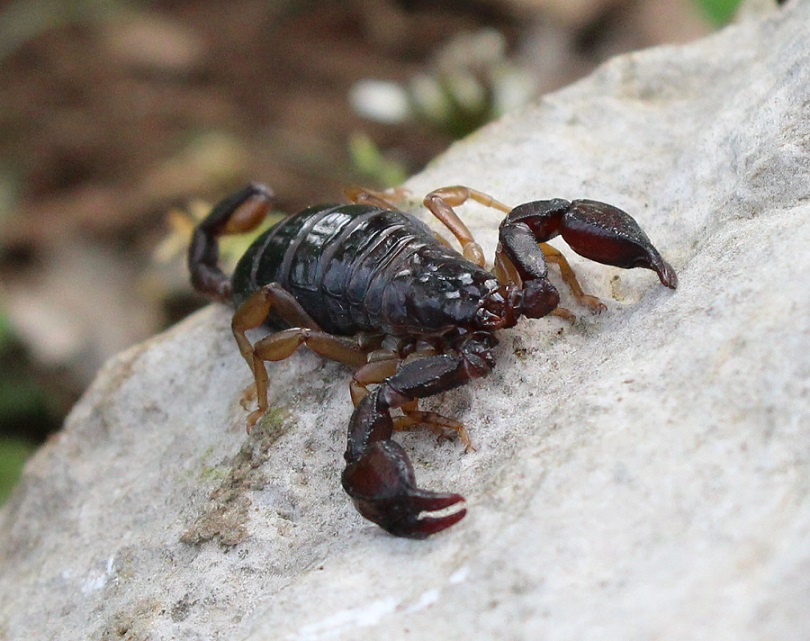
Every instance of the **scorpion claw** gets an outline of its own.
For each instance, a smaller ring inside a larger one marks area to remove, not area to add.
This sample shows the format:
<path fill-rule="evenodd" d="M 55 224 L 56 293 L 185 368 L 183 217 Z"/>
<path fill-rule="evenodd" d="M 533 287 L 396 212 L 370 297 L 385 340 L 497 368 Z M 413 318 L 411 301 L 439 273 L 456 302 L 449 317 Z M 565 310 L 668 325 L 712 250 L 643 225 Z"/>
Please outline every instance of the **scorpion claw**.
<path fill-rule="evenodd" d="M 450 527 L 462 519 L 466 514 L 466 509 L 462 509 L 447 515 L 439 517 L 424 516 L 416 519 L 415 524 L 410 524 L 407 534 L 400 534 L 400 536 L 405 536 L 418 539 L 425 538 Z M 463 501 L 463 497 L 456 495 L 450 495 L 455 497 L 454 504 L 459 501 Z"/>
<path fill-rule="evenodd" d="M 442 510 L 451 507 L 465 499 L 457 493 L 440 493 L 418 489 L 414 489 L 404 500 L 403 503 L 407 504 L 409 511 L 416 513 Z"/>
<path fill-rule="evenodd" d="M 466 513 L 466 509 L 460 509 L 449 514 L 438 516 L 423 516 L 423 512 L 435 512 L 452 507 L 464 501 L 463 497 L 454 493 L 439 493 L 416 488 L 413 470 L 402 448 L 392 440 L 372 444 L 364 455 L 356 461 L 350 462 L 343 474 L 343 487 L 351 497 L 357 509 L 362 516 L 374 522 L 393 535 L 407 538 L 422 539 L 448 528 L 462 519 Z"/>
<path fill-rule="evenodd" d="M 438 511 L 465 501 L 459 494 L 424 492 L 417 490 L 421 496 L 405 496 L 395 499 L 354 499 L 354 504 L 362 516 L 374 522 L 394 536 L 417 539 L 422 539 L 450 527 L 462 519 L 467 514 L 464 508 L 442 516 L 433 516 L 421 515 L 425 512 Z"/>

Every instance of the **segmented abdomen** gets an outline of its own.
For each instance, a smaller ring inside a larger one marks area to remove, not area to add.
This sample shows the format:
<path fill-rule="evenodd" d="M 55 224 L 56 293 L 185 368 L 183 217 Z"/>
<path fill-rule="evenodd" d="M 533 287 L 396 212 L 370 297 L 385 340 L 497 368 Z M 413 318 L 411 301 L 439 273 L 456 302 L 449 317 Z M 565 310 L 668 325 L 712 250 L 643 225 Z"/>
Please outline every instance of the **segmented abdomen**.
<path fill-rule="evenodd" d="M 439 245 L 426 224 L 400 212 L 390 211 L 371 206 L 354 204 L 312 207 L 280 222 L 261 235 L 242 257 L 233 274 L 234 303 L 238 305 L 252 292 L 266 284 L 276 282 L 293 295 L 324 330 L 336 334 L 351 335 L 363 330 L 372 331 L 381 328 L 380 312 L 382 291 L 391 274 L 415 252 L 428 245 Z M 282 325 L 277 319 L 270 318 L 271 324 Z"/>

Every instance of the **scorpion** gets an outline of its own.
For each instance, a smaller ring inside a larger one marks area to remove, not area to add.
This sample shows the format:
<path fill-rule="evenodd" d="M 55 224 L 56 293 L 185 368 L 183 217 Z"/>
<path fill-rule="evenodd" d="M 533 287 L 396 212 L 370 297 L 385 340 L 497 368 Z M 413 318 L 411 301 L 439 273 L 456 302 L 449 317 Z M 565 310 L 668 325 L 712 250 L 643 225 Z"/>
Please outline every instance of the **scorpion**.
<path fill-rule="evenodd" d="M 595 262 L 627 269 L 637 267 L 655 270 L 662 285 L 675 290 L 678 277 L 631 215 L 611 205 L 591 200 L 540 200 L 510 207 L 475 189 L 459 186 L 440 188 L 425 196 L 424 205 L 458 239 L 461 253 L 417 217 L 396 208 L 386 192 L 347 188 L 348 203 L 312 206 L 282 220 L 258 236 L 228 277 L 219 266 L 218 237 L 254 230 L 272 209 L 273 194 L 267 186 L 253 183 L 218 203 L 194 231 L 187 257 L 193 285 L 198 291 L 236 307 L 231 326 L 237 344 L 254 377 L 244 397 L 258 404 L 247 420 L 249 431 L 268 410 L 268 375 L 265 363 L 288 358 L 302 345 L 320 355 L 354 368 L 349 390 L 355 407 L 349 425 L 342 485 L 360 514 L 395 536 L 422 539 L 448 528 L 465 517 L 464 498 L 457 493 L 428 491 L 417 486 L 413 467 L 403 447 L 391 438 L 396 430 L 425 425 L 436 430 L 455 429 L 468 449 L 472 446 L 463 424 L 433 412 L 420 411 L 418 401 L 486 376 L 495 366 L 496 331 L 515 326 L 521 317 L 536 319 L 552 314 L 573 320 L 573 313 L 559 306 L 560 295 L 548 277 L 548 263 L 555 263 L 576 300 L 597 314 L 606 308 L 598 298 L 585 294 L 564 254 L 546 242 L 559 235 L 577 253 Z M 492 269 L 486 268 L 482 250 L 455 210 L 469 200 L 504 213 Z M 245 332 L 262 327 L 271 332 L 252 344 Z"/>

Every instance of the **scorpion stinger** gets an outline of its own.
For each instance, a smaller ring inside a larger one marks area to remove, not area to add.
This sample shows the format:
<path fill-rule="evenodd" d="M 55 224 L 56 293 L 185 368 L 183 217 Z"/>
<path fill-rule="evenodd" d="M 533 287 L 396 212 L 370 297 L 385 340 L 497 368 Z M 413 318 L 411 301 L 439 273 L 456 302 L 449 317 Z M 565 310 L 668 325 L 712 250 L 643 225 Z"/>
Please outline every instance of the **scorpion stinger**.
<path fill-rule="evenodd" d="M 218 265 L 219 254 L 217 238 L 222 235 L 246 233 L 257 227 L 265 218 L 271 207 L 273 193 L 266 185 L 251 183 L 241 190 L 220 202 L 194 231 L 188 253 L 188 264 L 192 283 L 197 290 L 219 300 L 229 301 L 232 294 L 231 279 L 222 272 Z"/>

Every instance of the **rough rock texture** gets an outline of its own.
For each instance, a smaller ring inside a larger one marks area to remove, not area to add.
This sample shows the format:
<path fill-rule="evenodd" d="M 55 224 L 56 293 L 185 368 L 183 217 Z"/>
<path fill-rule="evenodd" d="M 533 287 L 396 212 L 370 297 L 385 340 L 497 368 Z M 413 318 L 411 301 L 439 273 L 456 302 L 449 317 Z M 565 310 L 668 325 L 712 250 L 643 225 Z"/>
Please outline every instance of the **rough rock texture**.
<path fill-rule="evenodd" d="M 472 453 L 422 432 L 402 435 L 425 487 L 460 491 L 468 498 L 469 517 L 446 533 L 424 542 L 394 539 L 358 517 L 339 487 L 344 435 L 351 409 L 345 369 L 304 352 L 272 368 L 274 410 L 252 436 L 246 436 L 239 398 L 250 377 L 229 336 L 227 309 L 214 306 L 109 363 L 60 433 L 28 465 L 22 486 L 0 516 L 0 639 L 515 639 L 728 640 L 810 638 L 810 294 L 806 280 L 810 256 L 810 0 L 795 0 L 761 20 L 741 23 L 695 45 L 651 50 L 615 59 L 587 79 L 485 129 L 457 146 L 408 184 L 416 194 L 442 184 L 469 183 L 513 204 L 540 197 L 588 197 L 612 202 L 633 213 L 681 275 L 676 293 L 661 287 L 651 272 L 613 270 L 574 258 L 587 289 L 606 300 L 608 311 L 570 325 L 555 319 L 527 322 L 503 334 L 494 375 L 437 399 L 432 407 L 467 422 L 479 451 Z M 463 212 L 491 255 L 498 216 L 476 205 Z"/>

